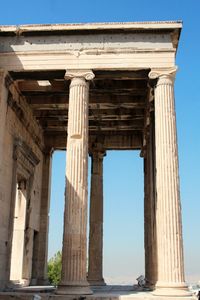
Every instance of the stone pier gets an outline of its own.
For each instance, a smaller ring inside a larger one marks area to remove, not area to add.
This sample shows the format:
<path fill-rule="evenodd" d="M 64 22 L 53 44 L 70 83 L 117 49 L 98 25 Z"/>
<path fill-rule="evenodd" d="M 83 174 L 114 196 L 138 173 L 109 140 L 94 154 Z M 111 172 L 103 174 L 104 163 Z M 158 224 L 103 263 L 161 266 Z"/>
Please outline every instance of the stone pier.
<path fill-rule="evenodd" d="M 52 154 L 52 150 L 50 149 L 46 149 L 44 153 L 43 163 L 42 180 L 42 188 L 40 214 L 40 229 L 38 239 L 38 253 L 36 263 L 36 267 L 35 278 L 33 278 L 37 285 L 48 285 L 49 283 L 47 273 L 48 248 L 48 242 L 49 220 L 50 199 L 51 187 L 51 176 Z"/>

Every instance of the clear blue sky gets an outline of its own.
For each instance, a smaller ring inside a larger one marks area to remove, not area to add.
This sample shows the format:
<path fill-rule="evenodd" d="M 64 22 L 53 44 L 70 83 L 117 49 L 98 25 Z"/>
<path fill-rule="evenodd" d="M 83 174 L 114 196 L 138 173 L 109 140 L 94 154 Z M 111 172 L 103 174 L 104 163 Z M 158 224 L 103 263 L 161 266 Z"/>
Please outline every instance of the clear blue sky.
<path fill-rule="evenodd" d="M 200 109 L 199 91 L 200 85 L 200 27 L 199 23 L 200 11 L 200 0 L 170 0 L 166 1 L 156 0 L 122 0 L 78 0 L 74 1 L 60 0 L 38 0 L 30 1 L 26 0 L 1 1 L 0 24 L 56 23 L 121 21 L 170 20 L 183 20 L 183 27 L 177 55 L 177 64 L 179 68 L 176 81 L 176 104 L 179 150 L 182 208 L 183 214 L 183 225 L 185 252 L 185 265 L 187 280 L 200 279 L 200 241 L 199 237 L 200 227 L 199 223 L 200 203 L 200 135 L 199 131 Z M 143 245 L 143 164 L 138 152 L 109 152 L 105 158 L 104 171 L 105 200 L 104 269 L 105 277 L 134 278 L 144 272 Z M 61 247 L 62 225 L 63 215 L 65 152 L 55 154 L 53 166 L 53 177 L 50 231 L 50 256 Z"/>

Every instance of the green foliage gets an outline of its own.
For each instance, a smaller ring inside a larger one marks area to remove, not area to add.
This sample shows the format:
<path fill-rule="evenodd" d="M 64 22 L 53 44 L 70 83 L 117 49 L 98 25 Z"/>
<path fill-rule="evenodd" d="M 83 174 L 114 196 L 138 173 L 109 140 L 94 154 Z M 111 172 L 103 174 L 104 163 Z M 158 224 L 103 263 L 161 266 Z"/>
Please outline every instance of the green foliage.
<path fill-rule="evenodd" d="M 51 285 L 57 286 L 59 284 L 61 277 L 61 265 L 62 255 L 60 251 L 59 251 L 54 255 L 55 256 L 51 258 L 48 263 L 48 278 Z"/>

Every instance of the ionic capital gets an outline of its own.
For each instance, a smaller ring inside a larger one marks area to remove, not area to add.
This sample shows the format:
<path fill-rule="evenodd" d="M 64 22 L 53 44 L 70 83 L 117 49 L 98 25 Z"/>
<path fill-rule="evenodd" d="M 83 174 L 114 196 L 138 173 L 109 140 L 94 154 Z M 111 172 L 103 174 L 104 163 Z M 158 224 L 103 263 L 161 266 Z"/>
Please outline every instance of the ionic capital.
<path fill-rule="evenodd" d="M 90 158 L 91 157 L 93 157 L 95 159 L 103 159 L 104 156 L 106 156 L 106 150 L 102 147 L 96 148 L 92 147 L 89 151 Z"/>
<path fill-rule="evenodd" d="M 173 84 L 175 79 L 176 72 L 178 68 L 175 66 L 176 67 L 165 69 L 151 69 L 150 73 L 148 75 L 151 80 L 157 79 L 157 86 L 161 84 Z"/>
<path fill-rule="evenodd" d="M 89 155 L 95 159 L 95 158 L 98 159 L 103 159 L 104 156 L 106 156 L 106 152 L 104 147 L 103 145 L 103 141 L 98 141 L 94 143 L 90 146 L 89 151 Z"/>
<path fill-rule="evenodd" d="M 93 70 L 67 70 L 65 74 L 65 77 L 64 77 L 66 80 L 71 79 L 83 79 L 89 81 L 93 79 L 94 79 L 95 76 L 93 72 L 91 71 Z"/>
<path fill-rule="evenodd" d="M 49 157 L 47 156 L 52 157 L 54 150 L 54 148 L 49 146 L 50 147 L 47 146 L 43 149 L 43 153 L 44 157 Z"/>
<path fill-rule="evenodd" d="M 93 149 L 93 150 L 90 154 L 90 155 L 92 159 L 92 174 L 95 175 L 103 176 L 103 159 L 105 155 L 106 157 L 106 153 L 103 149 L 99 150 L 101 149 Z"/>
<path fill-rule="evenodd" d="M 91 155 L 93 158 L 94 159 L 103 159 L 106 155 L 106 151 L 100 150 L 101 151 L 96 150 L 92 152 Z"/>

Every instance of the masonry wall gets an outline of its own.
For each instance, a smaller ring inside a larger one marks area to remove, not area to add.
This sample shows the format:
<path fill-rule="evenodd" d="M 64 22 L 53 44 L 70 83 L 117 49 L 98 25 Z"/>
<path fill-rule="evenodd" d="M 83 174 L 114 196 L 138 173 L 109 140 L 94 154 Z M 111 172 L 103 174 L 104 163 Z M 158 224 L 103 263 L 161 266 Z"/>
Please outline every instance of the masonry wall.
<path fill-rule="evenodd" d="M 4 71 L 0 71 L 0 288 L 5 287 L 9 272 L 8 257 L 10 250 L 10 245 L 9 241 L 11 237 L 10 228 L 13 221 L 10 217 L 14 209 L 13 204 L 11 201 L 12 197 L 12 190 L 13 170 L 14 164 L 13 155 L 14 139 L 19 138 L 29 146 L 40 161 L 35 168 L 33 183 L 30 198 L 30 210 L 29 226 L 32 232 L 39 231 L 40 205 L 41 194 L 42 172 L 43 154 L 31 136 L 30 130 L 28 131 L 26 126 L 23 125 L 16 113 L 7 103 L 8 93 L 4 83 L 5 75 Z M 29 242 L 27 254 L 30 266 L 28 276 L 31 277 L 32 251 L 32 242 Z M 42 140 L 42 131 L 40 137 Z"/>

